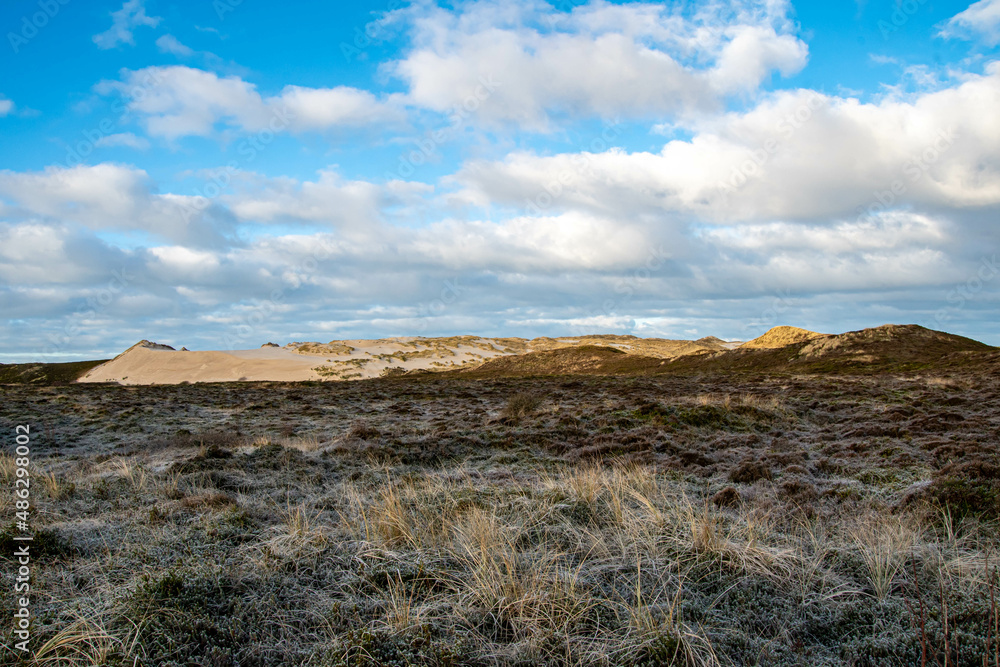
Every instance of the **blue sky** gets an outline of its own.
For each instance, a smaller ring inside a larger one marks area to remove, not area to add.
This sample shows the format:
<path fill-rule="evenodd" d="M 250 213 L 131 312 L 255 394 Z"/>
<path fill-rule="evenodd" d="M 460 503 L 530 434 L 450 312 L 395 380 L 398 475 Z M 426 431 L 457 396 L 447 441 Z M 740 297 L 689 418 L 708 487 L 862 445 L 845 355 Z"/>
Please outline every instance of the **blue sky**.
<path fill-rule="evenodd" d="M 300 3 L 281 9 L 255 0 L 199 2 L 37 0 L 5 3 L 0 12 L 0 310 L 0 361 L 90 359 L 115 354 L 142 337 L 194 349 L 257 348 L 262 342 L 462 333 L 523 336 L 628 333 L 643 336 L 748 339 L 779 323 L 835 332 L 890 322 L 920 324 L 1000 344 L 996 258 L 1000 204 L 1000 2 L 881 1 L 684 3 L 538 2 Z"/>

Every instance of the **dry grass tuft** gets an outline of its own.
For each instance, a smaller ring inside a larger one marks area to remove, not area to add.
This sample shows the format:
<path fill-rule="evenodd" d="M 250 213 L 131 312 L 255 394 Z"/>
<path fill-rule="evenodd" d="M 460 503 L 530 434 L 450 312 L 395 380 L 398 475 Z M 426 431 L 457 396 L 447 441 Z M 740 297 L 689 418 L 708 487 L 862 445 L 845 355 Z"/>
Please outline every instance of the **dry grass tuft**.
<path fill-rule="evenodd" d="M 454 555 L 464 565 L 465 575 L 458 578 L 455 585 L 465 610 L 464 615 L 474 630 L 488 637 L 495 637 L 497 632 L 512 632 L 515 637 L 524 639 L 539 631 L 551 632 L 571 626 L 591 607 L 592 601 L 578 588 L 578 572 L 565 569 L 559 565 L 562 555 L 555 550 L 539 547 L 531 551 L 521 551 L 518 547 L 518 528 L 505 523 L 492 512 L 475 507 L 458 519 L 453 529 Z"/>
<path fill-rule="evenodd" d="M 541 399 L 535 394 L 530 392 L 518 392 L 510 397 L 501 412 L 501 417 L 515 423 L 520 421 L 537 410 L 541 403 Z"/>
<path fill-rule="evenodd" d="M 17 467 L 15 461 L 15 457 L 6 453 L 2 453 L 0 456 L 0 478 L 5 483 L 9 482 L 14 479 Z"/>
<path fill-rule="evenodd" d="M 919 532 L 903 517 L 881 514 L 872 514 L 858 519 L 855 526 L 850 529 L 849 533 L 858 554 L 864 561 L 867 571 L 867 579 L 872 591 L 873 597 L 881 603 L 889 596 L 897 582 L 898 577 L 919 538 Z"/>
<path fill-rule="evenodd" d="M 295 561 L 320 554 L 329 542 L 327 531 L 320 520 L 321 512 L 310 512 L 304 505 L 286 506 L 282 514 L 282 523 L 272 528 L 270 532 L 275 533 L 273 537 L 263 541 L 259 546 L 273 557 Z"/>
<path fill-rule="evenodd" d="M 140 664 L 143 657 L 140 641 L 143 623 L 125 619 L 129 629 L 123 638 L 112 633 L 99 621 L 77 616 L 76 620 L 64 627 L 35 650 L 30 665 L 45 665 L 62 664 L 98 667 L 107 664 L 110 659 L 115 658 L 122 664 Z"/>
<path fill-rule="evenodd" d="M 56 476 L 52 470 L 39 476 L 39 480 L 50 499 L 57 501 L 64 500 L 74 494 L 77 486 L 72 482 L 68 481 L 61 477 Z"/>
<path fill-rule="evenodd" d="M 630 657 L 623 654 L 622 658 L 632 657 L 637 653 L 648 655 L 647 663 L 673 665 L 688 665 L 694 667 L 717 667 L 720 663 L 710 641 L 703 632 L 695 630 L 683 620 L 681 602 L 684 582 L 678 576 L 673 584 L 668 580 L 669 571 L 661 571 L 651 587 L 643 588 L 642 561 L 637 564 L 637 573 L 633 589 L 632 600 L 624 605 L 627 616 L 630 633 Z M 671 587 L 675 591 L 670 594 Z"/>
<path fill-rule="evenodd" d="M 119 459 L 112 464 L 112 469 L 117 472 L 119 476 L 127 480 L 133 491 L 138 492 L 144 491 L 149 479 L 147 471 L 142 464 L 130 459 Z"/>

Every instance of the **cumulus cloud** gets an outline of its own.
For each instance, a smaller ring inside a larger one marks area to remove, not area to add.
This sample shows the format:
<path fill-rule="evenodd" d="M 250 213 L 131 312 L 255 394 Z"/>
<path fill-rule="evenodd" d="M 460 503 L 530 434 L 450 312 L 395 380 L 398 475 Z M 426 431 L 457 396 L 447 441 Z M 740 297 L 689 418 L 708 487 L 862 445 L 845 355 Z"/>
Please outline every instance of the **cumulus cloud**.
<path fill-rule="evenodd" d="M 987 46 L 995 46 L 1000 43 L 1000 0 L 981 0 L 970 5 L 967 9 L 948 20 L 939 33 L 944 38 L 981 39 Z"/>
<path fill-rule="evenodd" d="M 343 86 L 331 88 L 308 88 L 287 85 L 277 96 L 263 97 L 252 84 L 237 76 L 221 77 L 213 72 L 182 66 L 168 66 L 123 72 L 122 81 L 103 81 L 96 89 L 100 93 L 120 92 L 128 101 L 128 110 L 140 117 L 150 135 L 172 140 L 187 136 L 210 136 L 221 128 L 247 132 L 291 130 L 295 132 L 398 122 L 406 116 L 392 103 L 379 100 L 369 92 Z"/>
<path fill-rule="evenodd" d="M 348 181 L 332 170 L 323 170 L 315 181 L 300 181 L 296 179 L 252 177 L 236 184 L 235 192 L 222 198 L 239 220 L 256 223 L 279 223 L 290 222 L 321 223 L 346 233 L 356 234 L 377 231 L 385 220 L 389 207 L 414 204 L 420 197 L 434 189 L 425 184 L 397 182 L 380 185 L 366 181 Z"/>
<path fill-rule="evenodd" d="M 193 196 L 157 193 L 155 185 L 144 170 L 111 163 L 103 163 L 93 166 L 82 165 L 70 168 L 48 167 L 44 171 L 28 172 L 0 171 L 0 199 L 4 204 L 3 216 L 11 221 L 40 220 L 62 224 L 74 224 L 94 230 L 140 230 L 159 237 L 196 245 L 218 245 L 231 230 L 231 215 L 215 206 L 202 204 Z"/>
<path fill-rule="evenodd" d="M 111 27 L 106 31 L 93 36 L 93 40 L 99 49 L 105 50 L 110 49 L 122 44 L 134 45 L 133 29 L 142 26 L 155 27 L 161 22 L 161 17 L 151 17 L 146 14 L 143 0 L 127 0 L 119 10 L 111 13 L 112 21 Z"/>
<path fill-rule="evenodd" d="M 983 206 L 1000 204 L 1000 124 L 980 109 L 1000 107 L 1000 63 L 991 63 L 983 75 L 973 76 L 950 88 L 904 100 L 889 98 L 873 103 L 821 95 L 813 91 L 784 91 L 770 96 L 752 109 L 701 120 L 692 139 L 670 141 L 657 153 L 613 150 L 546 156 L 524 151 L 512 153 L 502 161 L 471 161 L 454 178 L 465 186 L 460 196 L 477 205 L 499 204 L 542 212 L 576 208 L 607 215 L 613 212 L 633 216 L 663 212 L 682 213 L 708 221 L 795 219 L 820 220 L 864 216 L 903 205 L 936 206 Z"/>
<path fill-rule="evenodd" d="M 705 274 L 705 282 L 731 296 L 792 289 L 801 292 L 868 290 L 935 285 L 960 275 L 951 253 L 950 242 L 954 229 L 948 222 L 931 216 L 894 210 L 862 221 L 850 220 L 808 225 L 778 222 L 716 226 L 698 231 L 699 240 L 711 248 L 715 257 Z"/>
<path fill-rule="evenodd" d="M 554 114 L 659 117 L 716 107 L 724 96 L 755 91 L 775 70 L 787 76 L 800 70 L 807 61 L 807 46 L 792 33 L 786 2 L 744 2 L 727 7 L 711 4 L 685 16 L 681 7 L 658 4 L 613 5 L 599 0 L 563 13 L 544 3 L 509 5 L 482 0 L 454 10 L 418 5 L 391 13 L 386 22 L 412 22 L 413 49 L 388 68 L 409 85 L 408 99 L 416 105 L 443 112 L 462 107 L 475 109 L 482 122 L 511 123 L 528 129 L 547 129 Z"/>
<path fill-rule="evenodd" d="M 0 98 L 0 117 L 6 116 L 14 110 L 14 104 L 11 100 L 7 99 Z"/>
<path fill-rule="evenodd" d="M 286 86 L 279 95 L 268 99 L 267 104 L 273 108 L 287 109 L 291 119 L 291 125 L 294 130 L 319 130 L 340 126 L 355 127 L 379 123 L 389 123 L 402 121 L 405 116 L 401 110 L 389 104 L 380 102 L 372 93 L 354 88 L 343 86 L 319 89 L 296 86 Z"/>
<path fill-rule="evenodd" d="M 77 284 L 110 277 L 110 270 L 122 267 L 129 262 L 126 253 L 102 242 L 92 235 L 63 224 L 48 224 L 36 221 L 19 224 L 0 224 L 0 280 L 8 286 Z"/>
<path fill-rule="evenodd" d="M 523 216 L 497 222 L 449 220 L 434 224 L 414 234 L 400 249 L 401 256 L 410 255 L 414 260 L 456 270 L 486 270 L 508 273 L 548 274 L 568 271 L 619 270 L 641 263 L 649 247 L 649 241 L 642 227 L 613 219 L 576 212 L 569 212 L 562 215 L 539 218 Z"/>

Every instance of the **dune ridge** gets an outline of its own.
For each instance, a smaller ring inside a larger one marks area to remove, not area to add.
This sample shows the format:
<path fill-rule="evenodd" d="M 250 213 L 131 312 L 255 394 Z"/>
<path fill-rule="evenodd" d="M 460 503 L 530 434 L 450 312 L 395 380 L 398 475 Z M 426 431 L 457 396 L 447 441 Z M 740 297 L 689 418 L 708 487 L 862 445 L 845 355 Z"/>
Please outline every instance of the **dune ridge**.
<path fill-rule="evenodd" d="M 293 342 L 282 347 L 268 342 L 256 349 L 224 351 L 187 351 L 143 339 L 112 360 L 87 371 L 78 382 L 116 382 L 124 384 L 174 384 L 186 382 L 352 380 L 417 371 L 443 371 L 475 368 L 495 358 L 553 351 L 595 345 L 633 355 L 665 360 L 689 354 L 722 351 L 732 344 L 713 337 L 696 341 L 663 339 L 616 335 L 590 335 L 575 337 L 522 339 L 509 337 L 489 338 L 474 336 L 457 336 L 433 338 L 403 337 L 368 340 L 338 340 L 327 342 Z"/>
<path fill-rule="evenodd" d="M 290 343 L 282 347 L 268 342 L 257 349 L 224 351 L 190 351 L 143 340 L 110 361 L 87 370 L 78 382 L 115 382 L 123 384 L 175 384 L 186 382 L 275 381 L 340 381 L 419 373 L 460 373 L 467 377 L 594 374 L 625 375 L 694 372 L 761 372 L 852 373 L 882 370 L 913 370 L 941 363 L 967 363 L 968 355 L 997 349 L 967 338 L 914 325 L 892 324 L 839 334 L 827 334 L 781 325 L 746 343 L 729 342 L 710 336 L 692 341 L 610 335 L 528 339 L 457 336 L 434 338 L 413 337 Z"/>

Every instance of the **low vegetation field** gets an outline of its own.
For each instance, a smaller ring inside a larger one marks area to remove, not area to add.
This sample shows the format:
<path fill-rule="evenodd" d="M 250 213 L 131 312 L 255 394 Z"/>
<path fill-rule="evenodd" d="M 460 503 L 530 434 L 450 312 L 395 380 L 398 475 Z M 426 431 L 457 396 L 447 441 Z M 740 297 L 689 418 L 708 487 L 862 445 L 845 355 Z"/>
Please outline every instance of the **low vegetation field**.
<path fill-rule="evenodd" d="M 14 593 L 3 594 L 0 664 L 161 666 L 378 665 L 943 665 L 978 667 L 1000 664 L 1000 460 L 1000 378 L 958 371 L 946 375 L 913 373 L 870 376 L 763 376 L 475 378 L 422 376 L 335 383 L 258 383 L 123 387 L 118 385 L 0 386 L 0 419 L 10 435 L 16 423 L 32 426 L 32 657 L 13 650 Z M 0 493 L 0 565 L 9 579 L 14 569 L 14 496 Z M 15 461 L 7 454 L 0 461 L 2 483 L 13 490 Z"/>

